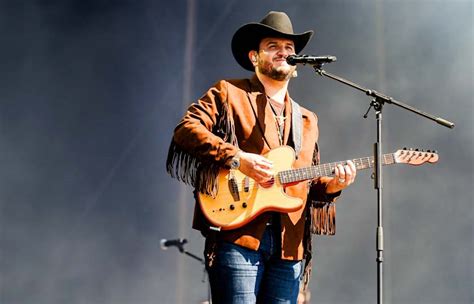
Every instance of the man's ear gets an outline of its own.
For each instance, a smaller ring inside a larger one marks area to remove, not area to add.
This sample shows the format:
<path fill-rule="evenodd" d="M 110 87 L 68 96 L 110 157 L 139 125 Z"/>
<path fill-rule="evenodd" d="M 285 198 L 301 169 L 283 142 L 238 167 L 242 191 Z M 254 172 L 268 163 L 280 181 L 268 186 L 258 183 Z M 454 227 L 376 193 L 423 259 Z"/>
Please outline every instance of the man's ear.
<path fill-rule="evenodd" d="M 257 63 L 257 52 L 253 50 L 249 52 L 249 58 L 252 63 Z"/>

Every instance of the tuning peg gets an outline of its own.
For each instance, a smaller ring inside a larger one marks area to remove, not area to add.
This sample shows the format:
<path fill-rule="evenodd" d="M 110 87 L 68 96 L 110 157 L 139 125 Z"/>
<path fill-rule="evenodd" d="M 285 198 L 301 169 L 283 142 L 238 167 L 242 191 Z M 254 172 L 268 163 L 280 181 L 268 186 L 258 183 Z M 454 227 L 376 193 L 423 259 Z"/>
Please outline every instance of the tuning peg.
<path fill-rule="evenodd" d="M 407 147 L 404 147 L 403 150 L 407 150 Z"/>
<path fill-rule="evenodd" d="M 431 150 L 427 150 L 428 153 L 431 153 Z"/>
<path fill-rule="evenodd" d="M 416 147 L 415 151 L 419 151 L 418 147 L 417 149 Z"/>

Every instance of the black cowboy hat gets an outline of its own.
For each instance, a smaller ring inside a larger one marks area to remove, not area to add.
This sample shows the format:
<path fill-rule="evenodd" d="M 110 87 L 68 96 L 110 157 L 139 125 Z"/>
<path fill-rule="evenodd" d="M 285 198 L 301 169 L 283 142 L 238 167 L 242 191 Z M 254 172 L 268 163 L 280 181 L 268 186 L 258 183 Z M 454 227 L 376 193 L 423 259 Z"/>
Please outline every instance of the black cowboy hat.
<path fill-rule="evenodd" d="M 306 46 L 313 34 L 312 30 L 299 34 L 294 33 L 291 21 L 287 14 L 283 12 L 270 11 L 259 23 L 252 22 L 252 23 L 245 24 L 237 30 L 232 39 L 232 51 L 235 59 L 243 68 L 250 71 L 254 71 L 254 68 L 248 57 L 249 50 L 258 50 L 260 41 L 264 38 L 272 37 L 277 38 L 285 38 L 294 41 L 295 47 L 295 51 L 297 54 Z"/>

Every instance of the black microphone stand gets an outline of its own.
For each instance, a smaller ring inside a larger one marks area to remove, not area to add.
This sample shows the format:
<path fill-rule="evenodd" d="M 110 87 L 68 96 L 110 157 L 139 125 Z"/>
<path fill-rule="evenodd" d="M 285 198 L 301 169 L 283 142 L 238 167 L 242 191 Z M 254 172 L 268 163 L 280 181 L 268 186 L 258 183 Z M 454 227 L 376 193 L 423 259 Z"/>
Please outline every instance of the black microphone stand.
<path fill-rule="evenodd" d="M 375 162 L 374 173 L 374 186 L 377 192 L 377 207 L 378 221 L 376 233 L 377 267 L 377 304 L 383 304 L 383 263 L 384 259 L 383 255 L 384 245 L 383 219 L 382 190 L 383 187 L 382 182 L 382 110 L 385 103 L 392 104 L 405 109 L 436 122 L 448 128 L 454 128 L 454 123 L 448 121 L 444 119 L 421 111 L 402 102 L 396 100 L 389 96 L 380 93 L 376 91 L 365 88 L 355 83 L 335 75 L 327 72 L 322 69 L 324 62 L 320 62 L 313 65 L 314 71 L 318 74 L 332 79 L 366 93 L 366 95 L 373 97 L 368 110 L 364 116 L 366 119 L 371 107 L 375 110 L 377 125 L 377 139 L 374 145 L 374 158 Z"/>
<path fill-rule="evenodd" d="M 184 243 L 181 243 L 176 245 L 177 249 L 178 247 L 179 252 L 189 256 L 202 263 L 203 265 L 205 260 L 189 252 L 184 249 Z"/>
<path fill-rule="evenodd" d="M 204 265 L 204 272 L 202 282 L 204 283 L 207 272 L 204 259 L 199 257 L 194 254 L 191 253 L 184 249 L 184 244 L 186 243 L 182 243 L 174 245 L 178 248 L 178 249 L 180 253 L 184 254 L 198 261 L 203 265 Z M 210 284 L 208 284 L 208 299 L 207 303 L 210 304 L 212 304 L 212 299 L 211 295 Z"/>

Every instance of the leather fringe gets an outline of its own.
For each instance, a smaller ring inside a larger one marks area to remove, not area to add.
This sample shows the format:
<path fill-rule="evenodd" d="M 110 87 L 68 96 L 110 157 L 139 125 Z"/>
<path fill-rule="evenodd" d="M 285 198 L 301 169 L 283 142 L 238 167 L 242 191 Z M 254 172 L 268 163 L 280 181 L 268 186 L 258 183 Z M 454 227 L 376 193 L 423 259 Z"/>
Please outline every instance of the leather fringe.
<path fill-rule="evenodd" d="M 319 235 L 335 235 L 336 231 L 336 204 L 332 202 L 327 202 L 311 201 L 311 233 Z"/>
<path fill-rule="evenodd" d="M 211 159 L 206 159 L 189 151 L 185 150 L 180 147 L 172 140 L 169 147 L 166 165 L 167 171 L 172 177 L 192 186 L 198 191 L 204 194 L 215 196 L 218 190 L 218 184 L 216 180 L 222 165 Z M 217 118 L 217 123 L 213 128 L 212 133 L 225 141 L 238 147 L 237 139 L 235 135 L 235 127 L 226 102 L 221 105 L 221 110 Z"/>
<path fill-rule="evenodd" d="M 311 212 L 312 207 L 307 205 L 305 213 L 306 221 L 304 235 L 304 261 L 305 259 L 303 274 L 301 279 L 302 283 L 300 287 L 300 291 L 306 292 L 308 288 L 311 276 L 312 270 L 312 256 L 313 248 L 311 228 L 311 216 L 312 210 Z"/>
<path fill-rule="evenodd" d="M 336 206 L 334 202 L 324 202 L 311 200 L 309 196 L 307 200 L 310 200 L 310 230 L 312 234 L 323 235 L 335 235 L 336 231 Z M 316 143 L 313 155 L 312 165 L 319 165 L 320 161 L 319 154 L 319 147 L 317 143 Z"/>
<path fill-rule="evenodd" d="M 221 167 L 215 163 L 202 160 L 182 149 L 173 141 L 171 141 L 169 149 L 166 164 L 167 172 L 174 178 L 187 184 L 191 185 L 200 192 L 209 195 L 214 195 L 217 191 L 217 185 L 216 178 Z"/>

